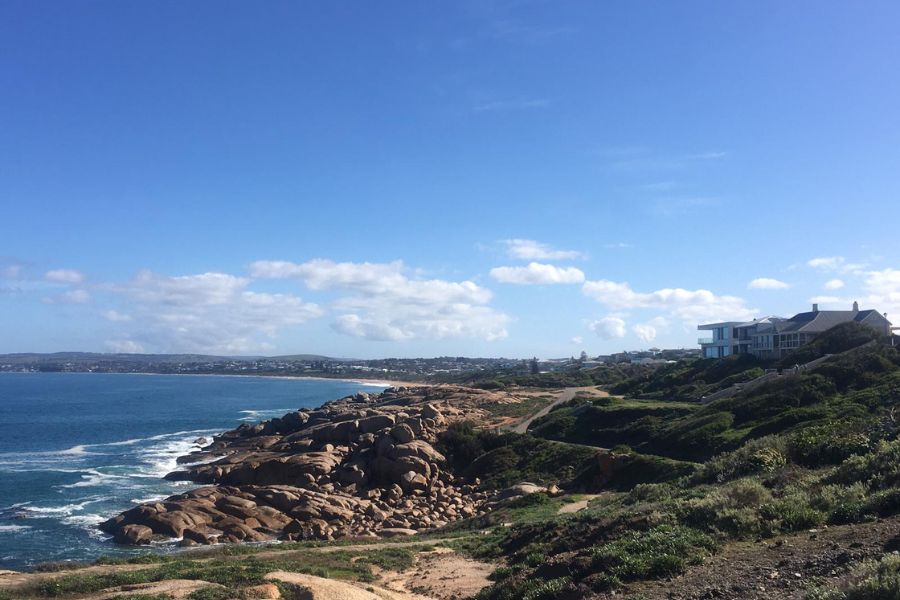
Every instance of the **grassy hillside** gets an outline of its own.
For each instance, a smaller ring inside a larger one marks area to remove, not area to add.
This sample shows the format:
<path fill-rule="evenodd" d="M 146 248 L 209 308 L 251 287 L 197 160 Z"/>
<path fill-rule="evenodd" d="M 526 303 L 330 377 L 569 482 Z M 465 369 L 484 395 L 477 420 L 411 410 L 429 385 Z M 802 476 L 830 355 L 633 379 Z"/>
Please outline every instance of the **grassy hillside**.
<path fill-rule="evenodd" d="M 886 345 L 858 345 L 867 341 L 857 327 L 842 327 L 823 336 L 807 356 L 854 347 L 806 372 L 784 376 L 769 383 L 707 405 L 674 401 L 666 393 L 692 386 L 716 386 L 759 366 L 749 359 L 702 361 L 668 367 L 624 381 L 617 389 L 660 395 L 657 399 L 633 398 L 576 399 L 535 423 L 529 431 L 534 438 L 616 449 L 629 457 L 631 468 L 602 483 L 604 493 L 585 510 L 572 515 L 554 515 L 498 529 L 466 550 L 477 556 L 504 556 L 508 563 L 494 574 L 496 584 L 479 595 L 483 600 L 575 598 L 626 587 L 632 582 L 674 576 L 734 541 L 758 539 L 830 525 L 858 523 L 900 514 L 900 413 L 900 352 Z M 574 488 L 589 478 L 589 467 L 567 482 Z"/>

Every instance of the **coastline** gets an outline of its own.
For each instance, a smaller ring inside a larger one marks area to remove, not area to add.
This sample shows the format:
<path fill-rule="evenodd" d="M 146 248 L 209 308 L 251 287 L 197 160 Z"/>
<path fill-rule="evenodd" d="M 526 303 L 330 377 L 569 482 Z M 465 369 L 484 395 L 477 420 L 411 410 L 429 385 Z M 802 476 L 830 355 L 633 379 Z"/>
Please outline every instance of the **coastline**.
<path fill-rule="evenodd" d="M 429 387 L 435 385 L 435 383 L 385 379 L 369 379 L 311 376 L 247 374 L 227 373 L 218 374 L 214 373 L 160 373 L 138 372 L 102 372 L 80 371 L 52 371 L 48 372 L 28 371 L 2 371 L 0 375 L 5 374 L 31 375 L 36 374 L 97 375 L 131 375 L 156 376 L 213 377 L 256 378 L 293 380 L 330 381 L 353 383 L 373 387 L 394 387 L 399 386 L 414 387 L 418 386 Z"/>

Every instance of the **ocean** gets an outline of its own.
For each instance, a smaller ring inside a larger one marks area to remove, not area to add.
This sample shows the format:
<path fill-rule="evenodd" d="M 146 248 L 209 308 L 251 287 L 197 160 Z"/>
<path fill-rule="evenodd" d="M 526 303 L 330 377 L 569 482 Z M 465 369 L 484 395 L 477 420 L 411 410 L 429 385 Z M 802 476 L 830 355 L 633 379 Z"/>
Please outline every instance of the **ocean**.
<path fill-rule="evenodd" d="M 199 447 L 197 441 L 245 423 L 258 422 L 299 408 L 310 407 L 360 391 L 379 391 L 384 386 L 336 380 L 290 379 L 257 377 L 64 373 L 0 373 L 0 569 L 26 569 L 42 562 L 95 559 L 100 555 L 127 554 L 138 550 L 116 546 L 95 525 L 137 503 L 163 498 L 199 486 L 188 482 L 167 482 L 162 476 L 176 468 L 176 458 Z M 161 545 L 159 551 L 171 551 L 170 545 Z"/>

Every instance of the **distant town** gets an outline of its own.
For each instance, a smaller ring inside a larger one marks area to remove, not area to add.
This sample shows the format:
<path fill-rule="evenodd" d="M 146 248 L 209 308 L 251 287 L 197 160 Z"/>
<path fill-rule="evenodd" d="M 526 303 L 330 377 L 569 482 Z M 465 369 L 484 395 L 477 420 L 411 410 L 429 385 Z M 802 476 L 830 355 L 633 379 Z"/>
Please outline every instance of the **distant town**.
<path fill-rule="evenodd" d="M 648 350 L 622 352 L 608 355 L 590 356 L 583 352 L 577 357 L 549 359 L 476 358 L 460 357 L 360 359 L 344 359 L 313 355 L 300 355 L 269 357 L 230 357 L 199 355 L 68 353 L 41 354 L 37 353 L 0 355 L 0 372 L 60 372 L 241 375 L 375 379 L 419 381 L 424 379 L 453 381 L 465 376 L 485 371 L 507 373 L 551 372 L 593 368 L 605 364 L 631 363 L 638 364 L 660 364 L 685 358 L 700 357 L 700 349 L 666 349 L 652 348 Z"/>

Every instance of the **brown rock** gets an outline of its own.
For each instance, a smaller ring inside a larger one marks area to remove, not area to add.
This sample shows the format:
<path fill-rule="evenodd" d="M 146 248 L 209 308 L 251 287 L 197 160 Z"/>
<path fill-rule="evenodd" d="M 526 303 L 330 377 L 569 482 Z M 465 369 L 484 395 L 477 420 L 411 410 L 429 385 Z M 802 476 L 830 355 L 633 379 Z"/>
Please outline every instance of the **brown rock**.
<path fill-rule="evenodd" d="M 282 598 L 279 588 L 274 584 L 262 584 L 254 586 L 248 587 L 243 590 L 243 593 L 246 598 L 272 600 L 278 600 Z"/>
<path fill-rule="evenodd" d="M 392 437 L 402 444 L 409 443 L 415 439 L 415 434 L 408 424 L 403 423 L 395 426 L 391 429 L 390 433 Z"/>
<path fill-rule="evenodd" d="M 119 544 L 140 545 L 150 544 L 153 534 L 153 530 L 145 525 L 129 524 L 117 530 L 114 537 L 114 541 Z"/>

